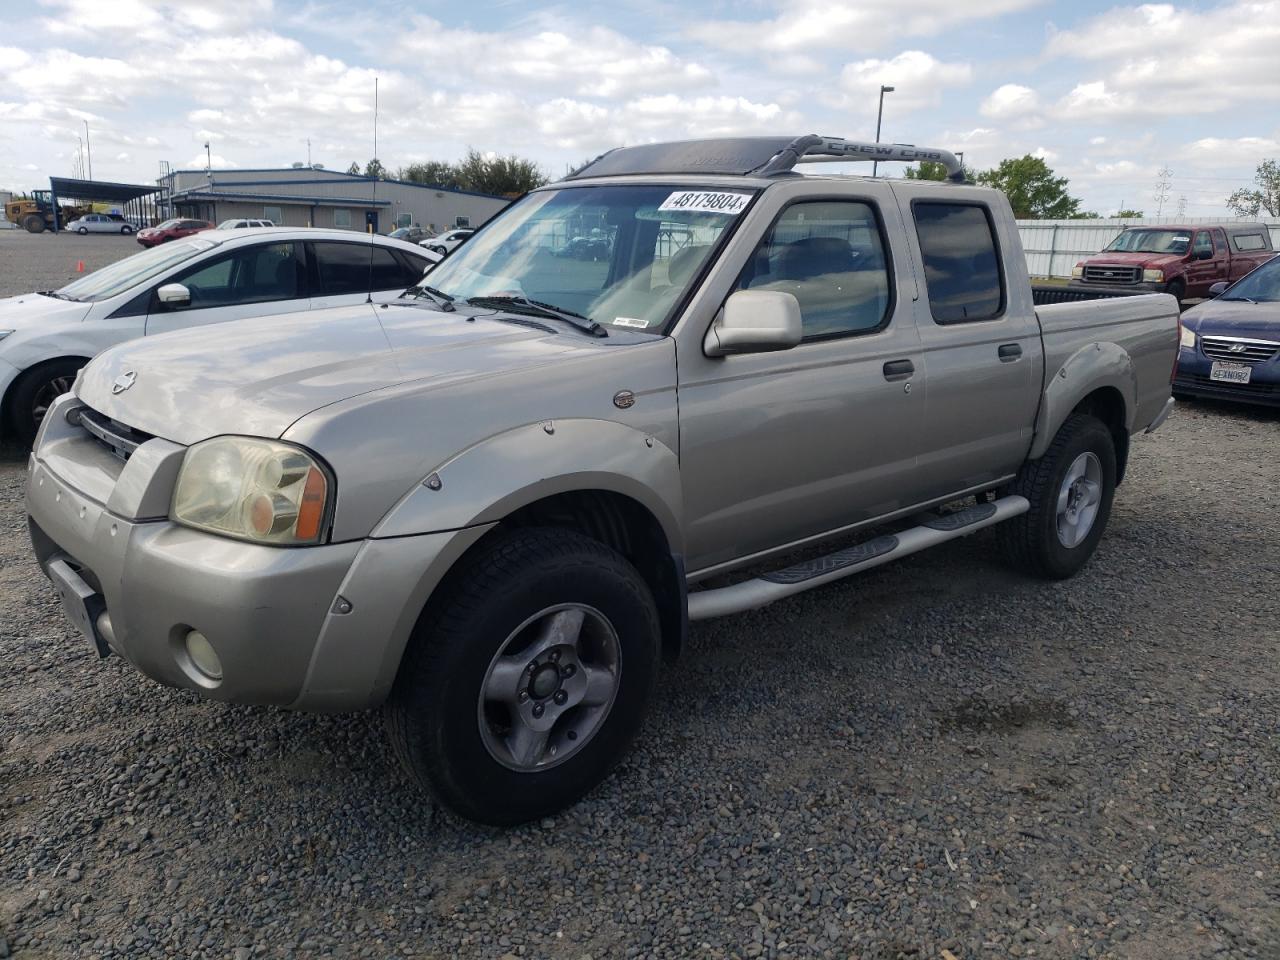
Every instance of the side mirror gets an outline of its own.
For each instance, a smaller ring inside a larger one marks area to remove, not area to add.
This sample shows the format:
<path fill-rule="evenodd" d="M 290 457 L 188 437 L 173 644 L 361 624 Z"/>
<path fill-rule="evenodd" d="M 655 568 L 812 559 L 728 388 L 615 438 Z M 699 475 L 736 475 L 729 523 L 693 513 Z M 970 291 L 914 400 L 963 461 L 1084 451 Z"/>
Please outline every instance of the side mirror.
<path fill-rule="evenodd" d="M 1209 292 L 1212 297 L 1217 297 L 1222 295 L 1226 290 L 1229 284 L 1225 281 L 1220 281 L 1215 283 L 1210 287 Z"/>
<path fill-rule="evenodd" d="M 157 291 L 157 297 L 160 303 L 171 306 L 189 305 L 191 300 L 190 290 L 185 286 L 177 282 L 160 286 Z"/>
<path fill-rule="evenodd" d="M 704 341 L 704 351 L 708 356 L 718 357 L 734 354 L 779 351 L 795 347 L 802 339 L 802 321 L 799 303 L 794 295 L 786 292 L 741 290 L 732 294 L 726 301 L 721 315 L 708 332 Z"/>

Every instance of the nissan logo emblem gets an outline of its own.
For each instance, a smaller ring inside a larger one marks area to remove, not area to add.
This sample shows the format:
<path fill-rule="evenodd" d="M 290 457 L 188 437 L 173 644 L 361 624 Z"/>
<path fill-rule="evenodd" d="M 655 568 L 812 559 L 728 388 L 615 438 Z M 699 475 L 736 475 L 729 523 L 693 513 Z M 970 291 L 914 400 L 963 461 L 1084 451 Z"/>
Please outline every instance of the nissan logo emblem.
<path fill-rule="evenodd" d="M 137 373 L 131 369 L 123 373 L 113 381 L 111 389 L 112 394 L 115 395 L 122 393 L 132 387 L 136 381 L 137 377 Z"/>

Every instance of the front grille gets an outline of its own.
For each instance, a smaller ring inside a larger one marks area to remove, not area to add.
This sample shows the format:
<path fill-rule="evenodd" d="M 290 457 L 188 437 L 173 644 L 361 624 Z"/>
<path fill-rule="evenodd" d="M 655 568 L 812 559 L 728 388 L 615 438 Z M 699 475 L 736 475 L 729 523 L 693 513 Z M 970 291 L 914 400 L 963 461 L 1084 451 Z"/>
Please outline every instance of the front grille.
<path fill-rule="evenodd" d="M 1179 375 L 1175 381 L 1174 387 L 1184 386 L 1190 389 L 1200 388 L 1208 390 L 1257 396 L 1258 398 L 1280 399 L 1280 384 L 1266 383 L 1253 383 L 1243 384 L 1211 380 L 1207 375 L 1192 374 L 1190 375 Z"/>
<path fill-rule="evenodd" d="M 92 436 L 115 456 L 126 462 L 136 449 L 148 440 L 153 439 L 150 435 L 134 429 L 87 407 L 82 407 L 72 411 L 78 423 Z"/>
<path fill-rule="evenodd" d="M 1095 266 L 1085 265 L 1083 273 L 1083 279 L 1090 282 L 1111 283 L 1138 283 L 1141 279 L 1142 269 L 1138 267 L 1132 267 L 1120 265 L 1099 265 Z"/>
<path fill-rule="evenodd" d="M 1202 350 L 1206 356 L 1212 359 L 1246 363 L 1263 363 L 1274 359 L 1280 352 L 1280 342 L 1209 336 L 1201 339 Z"/>

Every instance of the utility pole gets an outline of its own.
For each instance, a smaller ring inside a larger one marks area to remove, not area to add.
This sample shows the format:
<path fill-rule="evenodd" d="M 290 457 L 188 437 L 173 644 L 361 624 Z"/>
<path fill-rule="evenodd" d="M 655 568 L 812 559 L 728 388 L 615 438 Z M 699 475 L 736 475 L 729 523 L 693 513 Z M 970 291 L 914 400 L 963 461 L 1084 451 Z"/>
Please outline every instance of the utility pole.
<path fill-rule="evenodd" d="M 1177 203 L 1177 215 L 1179 219 L 1185 218 L 1187 203 L 1187 199 L 1184 194 L 1183 196 L 1179 196 Z"/>
<path fill-rule="evenodd" d="M 85 133 L 85 137 L 84 141 L 85 151 L 88 167 L 88 179 L 93 180 L 90 141 L 87 119 L 84 120 Z"/>
<path fill-rule="evenodd" d="M 73 173 L 76 178 L 84 179 L 84 146 L 83 139 L 77 134 L 78 148 L 77 153 L 73 167 Z"/>
<path fill-rule="evenodd" d="M 884 98 L 885 94 L 893 92 L 895 88 L 892 86 L 880 85 L 879 102 L 877 117 L 876 136 L 876 142 L 879 143 L 881 134 L 881 128 L 883 112 Z M 873 163 L 873 177 L 878 176 L 878 160 Z"/>
<path fill-rule="evenodd" d="M 1163 205 L 1169 198 L 1168 190 L 1171 185 L 1172 170 L 1165 165 L 1157 172 L 1158 179 L 1153 197 L 1157 205 L 1157 217 L 1162 216 Z"/>
<path fill-rule="evenodd" d="M 307 165 L 309 169 L 312 165 L 311 158 L 311 141 L 309 136 L 306 141 L 307 145 Z"/>

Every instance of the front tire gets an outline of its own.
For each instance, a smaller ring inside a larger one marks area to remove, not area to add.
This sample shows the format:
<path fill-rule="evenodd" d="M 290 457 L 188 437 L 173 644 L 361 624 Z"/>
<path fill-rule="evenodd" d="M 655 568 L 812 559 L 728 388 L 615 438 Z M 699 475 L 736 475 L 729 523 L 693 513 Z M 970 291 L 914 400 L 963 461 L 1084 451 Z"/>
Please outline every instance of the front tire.
<path fill-rule="evenodd" d="M 10 433 L 24 449 L 31 447 L 45 414 L 56 398 L 71 389 L 77 374 L 86 361 L 78 359 L 60 359 L 37 365 L 24 372 L 14 383 L 4 413 Z"/>
<path fill-rule="evenodd" d="M 637 734 L 656 677 L 660 653 L 659 615 L 647 584 L 627 560 L 603 544 L 568 530 L 533 528 L 501 533 L 458 565 L 416 627 L 386 710 L 390 742 L 411 777 L 448 808 L 469 819 L 496 825 L 510 825 L 542 817 L 571 804 L 603 780 Z"/>
<path fill-rule="evenodd" d="M 1116 482 L 1116 457 L 1114 441 L 1107 427 L 1092 415 L 1077 413 L 1067 419 L 1042 457 L 1025 463 L 1008 492 L 1026 497 L 1031 503 L 1029 512 L 999 525 L 1002 548 L 1011 565 L 1048 579 L 1064 579 L 1077 573 L 1091 557 L 1105 529 L 1113 501 Z"/>
<path fill-rule="evenodd" d="M 82 226 L 83 227 L 77 228 L 77 233 L 81 235 L 87 235 L 88 231 L 87 228 Z"/>
<path fill-rule="evenodd" d="M 1181 279 L 1174 279 L 1168 283 L 1166 292 L 1174 297 L 1178 302 L 1180 309 L 1182 302 L 1186 295 L 1186 283 Z"/>
<path fill-rule="evenodd" d="M 121 234 L 126 236 L 131 234 L 134 232 L 132 227 L 127 225 L 121 227 Z"/>
<path fill-rule="evenodd" d="M 46 223 L 43 217 L 37 214 L 29 214 L 23 221 L 24 229 L 28 232 L 34 234 L 43 233 L 46 229 Z"/>

